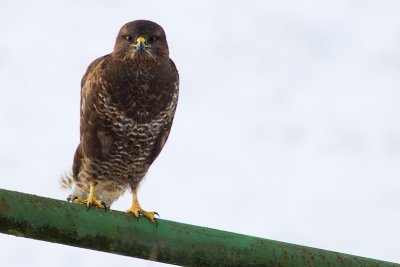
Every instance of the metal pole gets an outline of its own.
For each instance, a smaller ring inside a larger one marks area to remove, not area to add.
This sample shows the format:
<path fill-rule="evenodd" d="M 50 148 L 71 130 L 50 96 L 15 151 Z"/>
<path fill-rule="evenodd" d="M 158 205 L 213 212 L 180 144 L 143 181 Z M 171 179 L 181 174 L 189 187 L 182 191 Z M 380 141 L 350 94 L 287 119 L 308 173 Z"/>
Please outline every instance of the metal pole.
<path fill-rule="evenodd" d="M 392 263 L 286 243 L 207 228 L 158 219 L 158 227 L 145 219 L 136 220 L 132 215 L 116 211 L 109 212 L 96 208 L 87 211 L 84 206 L 63 201 L 0 189 L 0 232 L 8 234 L 96 250 L 172 264 L 188 266 L 314 266 L 322 267 L 327 266 L 400 266 L 399 264 Z"/>

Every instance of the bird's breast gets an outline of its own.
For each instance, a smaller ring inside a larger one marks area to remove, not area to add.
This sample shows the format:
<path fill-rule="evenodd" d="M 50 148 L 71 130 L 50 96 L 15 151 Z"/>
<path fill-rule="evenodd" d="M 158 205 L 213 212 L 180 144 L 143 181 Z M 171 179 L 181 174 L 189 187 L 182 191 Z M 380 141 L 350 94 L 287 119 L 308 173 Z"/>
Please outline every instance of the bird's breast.
<path fill-rule="evenodd" d="M 123 83 L 110 91 L 105 88 L 97 93 L 97 97 L 98 101 L 96 107 L 101 119 L 110 124 L 113 132 L 122 142 L 129 143 L 133 145 L 140 141 L 152 145 L 153 141 L 173 118 L 177 103 L 178 94 L 177 90 L 166 93 L 158 93 L 157 90 L 161 90 L 157 86 L 152 84 L 151 80 L 147 82 L 142 81 L 141 83 L 136 80 L 130 80 L 129 83 Z"/>

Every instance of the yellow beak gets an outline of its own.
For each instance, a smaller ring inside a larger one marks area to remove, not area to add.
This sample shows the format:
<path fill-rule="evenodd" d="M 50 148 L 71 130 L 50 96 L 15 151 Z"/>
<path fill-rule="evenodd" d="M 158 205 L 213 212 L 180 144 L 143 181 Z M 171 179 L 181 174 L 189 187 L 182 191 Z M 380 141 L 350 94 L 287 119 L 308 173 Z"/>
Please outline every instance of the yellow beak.
<path fill-rule="evenodd" d="M 136 41 L 137 41 L 137 43 L 136 47 L 141 50 L 143 50 L 145 47 L 145 41 L 146 41 L 144 37 L 140 36 L 141 37 L 138 37 Z"/>

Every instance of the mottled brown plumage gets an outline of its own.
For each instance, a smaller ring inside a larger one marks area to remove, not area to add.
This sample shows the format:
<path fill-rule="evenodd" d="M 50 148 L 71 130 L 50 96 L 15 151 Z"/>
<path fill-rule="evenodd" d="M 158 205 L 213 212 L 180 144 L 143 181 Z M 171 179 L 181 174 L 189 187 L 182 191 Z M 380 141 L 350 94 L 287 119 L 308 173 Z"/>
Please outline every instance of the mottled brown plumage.
<path fill-rule="evenodd" d="M 124 25 L 118 34 L 113 52 L 97 59 L 91 63 L 82 79 L 80 125 L 80 143 L 77 147 L 73 163 L 73 173 L 70 179 L 64 179 L 65 183 L 75 184 L 72 195 L 81 199 L 88 198 L 90 185 L 94 186 L 95 197 L 104 201 L 108 206 L 129 188 L 133 191 L 135 199 L 138 186 L 152 163 L 160 153 L 168 137 L 174 117 L 178 96 L 179 79 L 177 70 L 173 62 L 169 57 L 169 52 L 165 34 L 161 26 L 153 22 L 144 20 L 137 20 Z"/>

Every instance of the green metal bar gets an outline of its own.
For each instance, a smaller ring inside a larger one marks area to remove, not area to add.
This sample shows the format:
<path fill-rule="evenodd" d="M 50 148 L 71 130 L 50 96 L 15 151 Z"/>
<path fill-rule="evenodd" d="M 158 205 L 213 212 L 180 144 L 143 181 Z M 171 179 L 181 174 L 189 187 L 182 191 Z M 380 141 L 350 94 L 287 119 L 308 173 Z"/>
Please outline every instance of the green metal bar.
<path fill-rule="evenodd" d="M 158 227 L 145 219 L 136 220 L 133 216 L 126 213 L 115 211 L 109 212 L 96 208 L 87 211 L 84 206 L 63 201 L 0 189 L 0 232 L 8 234 L 96 250 L 166 263 L 189 266 L 316 266 L 320 267 L 329 266 L 400 266 L 397 264 L 291 244 L 202 227 L 158 219 Z"/>

